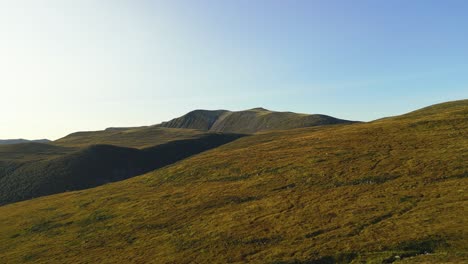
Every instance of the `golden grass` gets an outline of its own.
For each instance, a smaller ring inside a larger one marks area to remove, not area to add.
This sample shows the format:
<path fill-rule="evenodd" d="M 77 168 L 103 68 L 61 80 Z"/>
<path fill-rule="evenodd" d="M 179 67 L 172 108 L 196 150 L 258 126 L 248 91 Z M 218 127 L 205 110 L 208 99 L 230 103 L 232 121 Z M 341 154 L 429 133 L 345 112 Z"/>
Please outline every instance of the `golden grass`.
<path fill-rule="evenodd" d="M 35 263 L 306 263 L 362 262 L 378 263 L 395 261 L 398 255 L 402 262 L 438 263 L 445 262 L 460 263 L 468 261 L 467 211 L 468 105 L 467 100 L 441 106 L 436 111 L 420 112 L 365 124 L 321 127 L 264 133 L 244 138 L 142 176 L 88 190 L 65 193 L 0 207 L 0 259 L 6 263 L 30 262 Z"/>

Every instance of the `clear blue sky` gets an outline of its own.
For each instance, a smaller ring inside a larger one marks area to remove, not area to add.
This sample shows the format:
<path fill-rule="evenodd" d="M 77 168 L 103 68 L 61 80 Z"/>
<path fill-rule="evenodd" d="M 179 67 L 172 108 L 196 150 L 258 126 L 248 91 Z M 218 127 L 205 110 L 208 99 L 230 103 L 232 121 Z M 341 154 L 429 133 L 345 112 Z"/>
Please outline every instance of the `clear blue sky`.
<path fill-rule="evenodd" d="M 29 0 L 0 0 L 0 112 L 0 138 L 58 138 L 75 131 L 103 129 L 110 126 L 133 126 L 153 124 L 179 116 L 193 109 L 220 109 L 241 110 L 260 106 L 274 110 L 329 114 L 341 118 L 367 121 L 386 116 L 399 114 L 438 102 L 468 98 L 468 1 L 395 0 L 389 1 L 238 0 L 156 1 L 130 0 Z"/>

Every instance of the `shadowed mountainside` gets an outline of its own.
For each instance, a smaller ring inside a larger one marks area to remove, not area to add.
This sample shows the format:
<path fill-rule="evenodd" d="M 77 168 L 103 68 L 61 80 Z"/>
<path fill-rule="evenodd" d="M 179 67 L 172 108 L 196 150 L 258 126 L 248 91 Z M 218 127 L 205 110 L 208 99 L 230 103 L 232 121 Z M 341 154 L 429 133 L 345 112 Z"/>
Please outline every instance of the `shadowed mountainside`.
<path fill-rule="evenodd" d="M 262 108 L 255 108 L 248 110 L 235 112 L 224 110 L 208 111 L 210 110 L 195 110 L 181 117 L 157 125 L 158 127 L 179 128 L 184 128 L 224 132 L 251 134 L 262 131 L 291 129 L 324 125 L 345 124 L 353 123 L 353 121 L 343 120 L 324 115 L 314 115 L 300 114 L 289 112 L 278 112 L 272 111 Z"/>
<path fill-rule="evenodd" d="M 468 100 L 442 104 L 401 116 L 366 123 L 308 128 L 257 134 L 243 138 L 141 176 L 91 189 L 54 195 L 0 207 L 0 258 L 8 263 L 27 261 L 57 263 L 69 262 L 114 263 L 118 262 L 205 263 L 393 263 L 465 263 L 468 259 L 467 218 L 463 212 L 467 207 L 468 161 Z"/>
<path fill-rule="evenodd" d="M 129 178 L 167 165 L 201 152 L 222 145 L 242 136 L 233 134 L 207 134 L 199 138 L 174 141 L 149 148 L 139 149 L 120 147 L 108 145 L 94 145 L 75 151 L 61 147 L 35 143 L 16 145 L 16 153 L 23 153 L 19 157 L 25 157 L 27 152 L 33 152 L 26 161 L 9 156 L 10 160 L 3 156 L 0 148 L 1 167 L 0 174 L 0 204 L 8 203 L 66 191 L 83 189 Z M 11 144 L 8 154 L 15 153 Z"/>

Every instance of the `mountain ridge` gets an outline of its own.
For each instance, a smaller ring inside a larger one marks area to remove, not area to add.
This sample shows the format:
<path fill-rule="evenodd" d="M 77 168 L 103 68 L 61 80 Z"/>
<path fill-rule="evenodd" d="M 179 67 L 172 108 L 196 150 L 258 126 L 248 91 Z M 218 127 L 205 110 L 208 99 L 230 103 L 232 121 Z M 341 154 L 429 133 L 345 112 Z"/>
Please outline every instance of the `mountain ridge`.
<path fill-rule="evenodd" d="M 357 123 L 354 121 L 344 120 L 325 115 L 317 114 L 301 114 L 290 112 L 281 112 L 273 111 L 260 107 L 250 109 L 241 111 L 217 110 L 194 110 L 182 116 L 154 126 L 158 127 L 199 129 L 203 130 L 219 132 L 240 133 L 253 134 L 262 131 L 280 130 L 325 125 L 346 124 Z"/>

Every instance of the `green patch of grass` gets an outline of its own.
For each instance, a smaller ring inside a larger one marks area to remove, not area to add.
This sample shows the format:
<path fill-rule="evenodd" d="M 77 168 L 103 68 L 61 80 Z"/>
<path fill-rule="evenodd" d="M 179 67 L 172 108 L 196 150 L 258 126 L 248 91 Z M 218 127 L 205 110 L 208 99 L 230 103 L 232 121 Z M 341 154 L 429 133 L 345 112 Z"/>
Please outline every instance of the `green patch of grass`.
<path fill-rule="evenodd" d="M 394 248 L 394 250 L 399 250 L 409 252 L 414 252 L 418 254 L 430 253 L 434 253 L 436 249 L 444 247 L 448 246 L 447 245 L 447 243 L 445 239 L 441 237 L 429 237 L 424 239 L 411 241 L 406 241 L 402 243 L 401 243 Z"/>
<path fill-rule="evenodd" d="M 359 256 L 357 255 L 359 254 L 352 252 L 346 252 L 344 253 L 340 253 L 333 255 L 319 257 L 306 260 L 302 260 L 282 261 L 277 261 L 271 263 L 278 264 L 345 264 L 350 263 Z"/>
<path fill-rule="evenodd" d="M 47 208 L 42 208 L 39 210 L 48 211 L 53 211 L 57 210 L 57 207 L 45 207 Z"/>
<path fill-rule="evenodd" d="M 259 246 L 263 246 L 271 244 L 275 244 L 281 242 L 283 239 L 283 237 L 279 235 L 274 235 L 276 236 L 266 237 L 253 238 L 235 239 L 228 239 L 228 245 L 244 245 Z"/>
<path fill-rule="evenodd" d="M 400 176 L 394 175 L 378 175 L 376 176 L 368 176 L 361 178 L 353 180 L 349 182 L 344 183 L 345 185 L 349 184 L 350 185 L 372 184 L 381 184 L 391 180 L 397 179 Z"/>
<path fill-rule="evenodd" d="M 296 185 L 297 184 L 293 183 L 291 184 L 290 184 L 280 187 L 273 189 L 273 191 L 279 191 L 284 190 L 291 189 L 296 187 Z"/>
<path fill-rule="evenodd" d="M 17 233 L 12 235 L 9 237 L 13 239 L 19 237 L 22 235 L 20 233 Z"/>
<path fill-rule="evenodd" d="M 272 237 L 255 238 L 242 241 L 243 245 L 244 244 L 263 245 L 275 243 L 277 243 L 283 240 L 284 239 L 280 236 L 274 236 Z"/>
<path fill-rule="evenodd" d="M 26 262 L 30 262 L 36 260 L 41 255 L 37 253 L 27 253 L 22 257 L 22 261 Z"/>
<path fill-rule="evenodd" d="M 78 203 L 78 207 L 81 208 L 85 208 L 87 207 L 95 201 L 91 200 L 91 201 L 86 200 L 82 200 L 84 201 L 79 201 Z"/>
<path fill-rule="evenodd" d="M 202 241 L 201 241 L 197 239 L 192 239 L 186 240 L 179 238 L 173 242 L 174 244 L 174 245 L 178 251 L 183 251 L 197 248 L 198 246 L 202 244 Z"/>
<path fill-rule="evenodd" d="M 409 201 L 413 201 L 415 197 L 414 196 L 406 195 L 401 197 L 400 196 L 399 202 L 400 200 L 400 203 L 408 202 Z"/>
<path fill-rule="evenodd" d="M 261 199 L 261 197 L 255 196 L 240 197 L 238 196 L 230 196 L 225 198 L 225 201 L 229 203 L 239 204 L 244 203 Z"/>
<path fill-rule="evenodd" d="M 101 210 L 97 210 L 97 211 L 92 212 L 89 216 L 82 220 L 77 223 L 80 226 L 89 226 L 98 223 L 106 221 L 111 219 L 115 217 L 115 216 L 107 212 Z"/>
<path fill-rule="evenodd" d="M 250 178 L 250 175 L 242 175 L 238 176 L 228 176 L 215 179 L 211 180 L 212 181 L 228 182 L 237 181 L 245 180 Z"/>
<path fill-rule="evenodd" d="M 28 232 L 37 233 L 46 232 L 51 230 L 57 228 L 64 226 L 64 224 L 50 221 L 48 220 L 45 220 L 41 221 L 32 225 L 31 227 L 27 229 Z"/>
<path fill-rule="evenodd" d="M 406 241 L 399 244 L 395 247 L 391 249 L 394 253 L 390 256 L 384 259 L 383 259 L 382 263 L 390 263 L 407 258 L 414 257 L 419 255 L 430 254 L 434 253 L 438 249 L 447 247 L 447 243 L 446 240 L 440 237 L 429 237 L 421 240 Z"/>
<path fill-rule="evenodd" d="M 144 225 L 139 228 L 152 231 L 150 230 L 160 230 L 168 228 L 171 224 L 169 223 L 147 223 L 149 224 L 144 224 Z"/>
<path fill-rule="evenodd" d="M 326 256 L 316 260 L 312 260 L 308 263 L 312 264 L 339 263 L 349 263 L 353 261 L 358 255 L 357 253 L 351 252 L 347 252 L 345 253 L 341 253 L 334 255 L 330 256 Z"/>
<path fill-rule="evenodd" d="M 323 230 L 318 230 L 310 233 L 308 233 L 303 237 L 308 238 L 312 238 L 320 235 L 325 233 L 327 231 Z"/>

